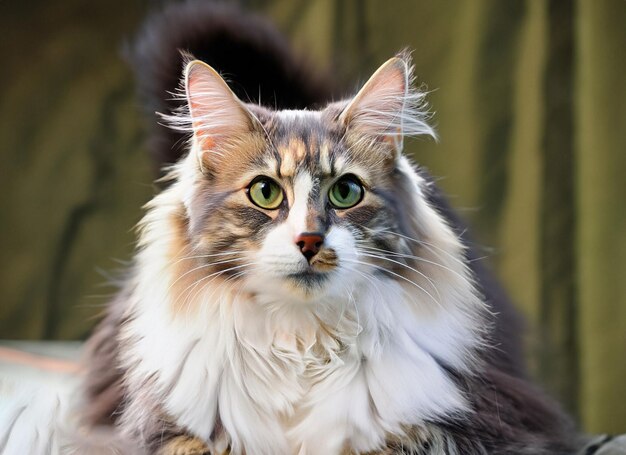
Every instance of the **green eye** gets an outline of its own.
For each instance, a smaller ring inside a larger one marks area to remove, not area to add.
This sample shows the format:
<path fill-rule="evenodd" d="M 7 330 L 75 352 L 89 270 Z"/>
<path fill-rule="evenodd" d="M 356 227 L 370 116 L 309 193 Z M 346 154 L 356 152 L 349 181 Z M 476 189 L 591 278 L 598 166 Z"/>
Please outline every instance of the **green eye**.
<path fill-rule="evenodd" d="M 356 178 L 356 177 L 348 175 L 343 177 L 333 185 L 329 192 L 329 198 L 331 203 L 335 208 L 344 209 L 350 208 L 358 204 L 362 199 L 364 194 L 364 190 L 362 186 Z"/>
<path fill-rule="evenodd" d="M 254 179 L 248 188 L 248 196 L 252 203 L 264 209 L 274 209 L 278 208 L 283 200 L 283 192 L 280 186 L 273 180 L 267 177 L 259 176 Z"/>

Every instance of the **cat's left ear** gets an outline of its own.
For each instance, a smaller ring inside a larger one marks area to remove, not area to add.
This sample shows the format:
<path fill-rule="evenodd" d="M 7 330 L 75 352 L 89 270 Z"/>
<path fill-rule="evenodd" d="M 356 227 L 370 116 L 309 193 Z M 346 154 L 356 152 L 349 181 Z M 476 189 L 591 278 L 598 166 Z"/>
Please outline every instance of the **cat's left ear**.
<path fill-rule="evenodd" d="M 189 113 L 189 118 L 194 136 L 199 145 L 200 159 L 209 163 L 223 155 L 231 145 L 235 144 L 249 133 L 258 130 L 259 126 L 256 118 L 230 89 L 227 84 L 214 69 L 202 61 L 194 60 L 187 64 L 185 70 L 185 91 Z"/>
<path fill-rule="evenodd" d="M 405 54 L 394 57 L 382 65 L 371 77 L 340 115 L 340 119 L 348 129 L 373 139 L 389 143 L 399 152 L 403 149 L 403 137 L 408 136 L 428 135 L 436 139 L 436 134 L 434 130 L 427 122 L 428 114 L 425 103 L 425 93 L 419 91 L 412 87 L 412 67 L 409 55 Z"/>

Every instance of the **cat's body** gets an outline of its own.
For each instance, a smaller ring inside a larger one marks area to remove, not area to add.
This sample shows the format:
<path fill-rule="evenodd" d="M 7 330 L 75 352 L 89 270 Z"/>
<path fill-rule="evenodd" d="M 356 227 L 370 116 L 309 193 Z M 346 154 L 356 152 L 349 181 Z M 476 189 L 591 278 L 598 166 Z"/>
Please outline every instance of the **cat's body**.
<path fill-rule="evenodd" d="M 510 307 L 489 284 L 489 276 L 468 258 L 474 256 L 429 178 L 401 154 L 404 136 L 433 135 L 423 110 L 423 94 L 411 88 L 410 59 L 402 54 L 384 64 L 354 98 L 314 111 L 274 111 L 239 101 L 215 71 L 198 61 L 189 62 L 184 73 L 187 113 L 168 117 L 173 126 L 191 133 L 189 152 L 170 172 L 171 184 L 150 203 L 140 230 L 139 250 L 125 285 L 92 339 L 87 410 L 93 422 L 111 420 L 151 453 L 176 454 L 230 451 L 235 454 L 444 453 L 571 453 L 575 442 L 567 419 L 521 377 L 518 338 Z M 205 11 L 197 5 L 184 4 L 192 12 Z"/>

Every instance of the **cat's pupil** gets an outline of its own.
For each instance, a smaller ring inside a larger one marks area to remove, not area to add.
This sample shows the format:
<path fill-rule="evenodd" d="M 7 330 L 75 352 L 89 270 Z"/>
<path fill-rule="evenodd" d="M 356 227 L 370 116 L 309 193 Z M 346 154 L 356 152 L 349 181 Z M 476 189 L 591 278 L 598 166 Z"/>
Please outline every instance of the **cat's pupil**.
<path fill-rule="evenodd" d="M 271 189 L 271 184 L 268 182 L 261 182 L 261 192 L 264 198 L 269 200 L 272 192 Z"/>
<path fill-rule="evenodd" d="M 350 192 L 350 185 L 346 182 L 340 182 L 338 185 L 338 191 L 341 198 L 345 199 L 349 196 Z"/>

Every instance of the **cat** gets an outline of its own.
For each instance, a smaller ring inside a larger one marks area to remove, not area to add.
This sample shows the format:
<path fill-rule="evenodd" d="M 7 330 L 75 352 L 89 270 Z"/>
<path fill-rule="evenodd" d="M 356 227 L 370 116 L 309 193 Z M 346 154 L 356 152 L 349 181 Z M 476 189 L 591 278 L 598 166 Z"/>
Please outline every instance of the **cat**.
<path fill-rule="evenodd" d="M 567 417 L 525 379 L 514 314 L 488 273 L 470 259 L 476 254 L 468 245 L 462 229 L 427 173 L 401 153 L 407 137 L 434 137 L 423 93 L 415 88 L 411 56 L 404 51 L 384 63 L 354 96 L 313 109 L 272 109 L 241 100 L 214 68 L 189 56 L 185 60 L 180 108 L 162 116 L 172 129 L 188 135 L 187 150 L 167 171 L 167 186 L 149 204 L 140 225 L 137 254 L 121 290 L 91 338 L 84 412 L 93 423 L 112 423 L 149 454 L 393 454 L 560 454 L 573 453 L 580 441 Z M 149 24 L 150 40 L 160 40 L 154 31 L 197 34 L 203 18 L 252 36 L 253 44 L 266 39 L 259 55 L 280 60 L 284 71 L 291 57 L 268 25 L 223 6 L 183 3 L 174 6 Z M 320 83 L 301 71 L 302 87 L 319 86 L 319 100 L 310 89 L 310 105 L 330 96 Z M 298 77 L 286 71 L 297 94 Z M 147 53 L 169 55 L 157 45 Z"/>

